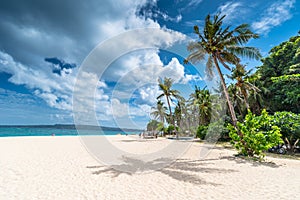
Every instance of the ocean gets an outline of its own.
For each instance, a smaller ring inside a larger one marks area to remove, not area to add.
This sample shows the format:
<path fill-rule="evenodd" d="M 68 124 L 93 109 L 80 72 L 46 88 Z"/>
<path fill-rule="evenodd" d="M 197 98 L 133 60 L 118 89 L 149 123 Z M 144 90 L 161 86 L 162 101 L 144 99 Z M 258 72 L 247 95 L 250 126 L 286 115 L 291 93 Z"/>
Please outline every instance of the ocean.
<path fill-rule="evenodd" d="M 0 126 L 0 137 L 5 137 L 28 136 L 64 136 L 87 135 L 115 135 L 119 134 L 123 135 L 130 134 L 138 134 L 142 131 L 138 130 L 134 130 L 124 129 L 115 128 L 103 127 L 100 130 L 99 127 L 93 127 L 85 126 L 84 128 L 80 128 L 79 134 L 75 126 L 71 125 L 48 125 L 46 126 Z"/>

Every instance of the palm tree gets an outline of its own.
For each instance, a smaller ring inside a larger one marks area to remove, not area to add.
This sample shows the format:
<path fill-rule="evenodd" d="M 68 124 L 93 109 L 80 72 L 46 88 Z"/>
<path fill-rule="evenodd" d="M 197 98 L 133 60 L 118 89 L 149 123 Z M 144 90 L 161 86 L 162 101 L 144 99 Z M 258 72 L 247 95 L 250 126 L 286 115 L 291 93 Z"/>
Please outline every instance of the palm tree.
<path fill-rule="evenodd" d="M 239 93 L 239 88 L 234 84 L 230 84 L 228 87 L 228 91 L 231 98 L 231 101 L 234 109 L 237 109 L 238 113 L 239 113 L 241 118 L 237 117 L 240 119 L 243 119 L 247 112 L 247 107 L 245 105 L 245 101 L 243 97 L 242 98 L 240 91 Z"/>
<path fill-rule="evenodd" d="M 257 115 L 260 115 L 263 108 L 266 108 L 265 102 L 269 100 L 265 99 L 264 100 L 264 96 L 268 97 L 270 94 L 270 90 L 265 86 L 268 85 L 264 82 L 267 80 L 262 80 L 261 77 L 260 73 L 254 73 L 247 78 L 248 82 L 249 82 L 259 88 L 260 92 L 250 91 L 249 98 L 249 104 L 251 108 L 253 113 Z"/>
<path fill-rule="evenodd" d="M 199 119 L 199 125 L 208 125 L 209 121 L 210 122 L 212 111 L 212 103 L 210 98 L 210 94 L 209 90 L 205 89 L 206 88 L 200 89 L 199 87 L 195 86 L 195 92 L 191 94 L 191 98 L 190 100 L 193 106 L 197 108 Z"/>
<path fill-rule="evenodd" d="M 180 98 L 179 91 L 171 89 L 173 82 L 174 81 L 170 78 L 165 77 L 163 83 L 161 79 L 158 80 L 159 84 L 158 84 L 161 91 L 162 89 L 162 94 L 161 94 L 156 98 L 159 99 L 160 99 L 165 96 L 168 105 L 169 111 L 169 115 L 171 124 L 175 127 L 175 124 L 173 116 L 171 107 L 171 103 L 169 102 L 173 101 L 172 97 L 177 99 Z M 178 139 L 178 135 L 176 132 L 176 136 Z"/>
<path fill-rule="evenodd" d="M 250 109 L 248 98 L 251 91 L 252 91 L 253 94 L 260 92 L 260 89 L 248 81 L 248 76 L 251 72 L 251 70 L 246 70 L 244 65 L 238 64 L 237 64 L 235 69 L 232 70 L 232 74 L 227 76 L 229 77 L 229 78 L 236 81 L 235 86 L 237 89 L 238 94 L 239 96 L 243 96 L 244 101 L 247 110 Z"/>
<path fill-rule="evenodd" d="M 189 128 L 189 115 L 187 106 L 186 101 L 183 97 L 179 97 L 177 100 L 177 104 L 174 110 L 174 119 L 176 126 L 180 128 L 181 131 L 188 130 Z"/>
<path fill-rule="evenodd" d="M 185 59 L 185 63 L 191 62 L 195 64 L 205 59 L 208 54 L 208 60 L 206 64 L 206 71 L 208 76 L 212 76 L 213 68 L 215 67 L 220 77 L 222 85 L 229 109 L 234 126 L 236 126 L 236 116 L 227 91 L 226 84 L 221 70 L 219 64 L 220 62 L 226 69 L 230 70 L 231 69 L 229 65 L 234 65 L 239 64 L 240 60 L 238 56 L 243 56 L 245 57 L 259 59 L 261 56 L 258 49 L 253 47 L 247 47 L 243 45 L 253 38 L 258 38 L 259 36 L 251 31 L 248 24 L 242 24 L 231 30 L 229 26 L 224 29 L 222 28 L 223 22 L 225 15 L 220 17 L 218 13 L 212 20 L 209 14 L 206 16 L 204 30 L 201 34 L 198 26 L 194 26 L 194 32 L 199 36 L 199 41 L 189 43 L 187 50 L 192 53 Z"/>
<path fill-rule="evenodd" d="M 158 100 L 157 103 L 156 107 L 152 107 L 152 109 L 154 109 L 153 113 L 152 111 L 150 115 L 154 117 L 155 119 L 159 119 L 161 123 L 162 122 L 164 124 L 166 116 L 167 116 L 166 111 L 167 111 L 167 107 L 164 106 L 164 103 L 160 100 Z"/>

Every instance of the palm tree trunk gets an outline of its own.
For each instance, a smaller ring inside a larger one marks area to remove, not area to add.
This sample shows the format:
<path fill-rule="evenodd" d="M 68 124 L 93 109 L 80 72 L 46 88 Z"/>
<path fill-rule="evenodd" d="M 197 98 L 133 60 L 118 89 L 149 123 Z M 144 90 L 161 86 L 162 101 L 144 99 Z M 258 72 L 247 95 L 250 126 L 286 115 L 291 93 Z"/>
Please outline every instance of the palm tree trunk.
<path fill-rule="evenodd" d="M 234 109 L 231 103 L 228 92 L 226 86 L 224 78 L 221 71 L 217 60 L 215 55 L 213 55 L 214 63 L 216 67 L 221 80 L 221 82 L 223 89 L 227 102 L 231 116 L 233 123 L 234 127 L 236 127 L 237 120 L 236 115 L 234 111 Z"/>
<path fill-rule="evenodd" d="M 248 101 L 247 95 L 246 91 L 242 90 L 241 91 L 242 95 L 243 93 L 245 103 L 247 110 L 251 108 L 250 107 Z"/>
<path fill-rule="evenodd" d="M 243 139 L 243 135 L 241 131 L 237 128 L 237 119 L 235 114 L 234 109 L 229 98 L 229 95 L 226 86 L 225 81 L 219 66 L 217 60 L 215 56 L 213 56 L 215 65 L 219 74 L 223 88 L 227 101 L 228 105 L 231 115 L 233 122 L 233 124 L 237 131 L 239 136 L 240 136 L 241 142 L 245 148 L 246 146 L 246 150 L 248 154 L 249 155 L 253 155 L 253 154 L 252 150 L 247 147 L 247 145 L 246 141 Z"/>
<path fill-rule="evenodd" d="M 176 139 L 178 139 L 178 135 L 176 130 L 174 121 L 171 108 L 170 103 L 168 96 L 166 96 L 167 102 L 169 108 L 170 114 L 170 120 L 173 126 L 174 126 L 174 130 L 176 134 Z"/>
<path fill-rule="evenodd" d="M 243 113 L 240 106 L 237 106 L 237 108 L 241 116 L 243 116 Z"/>

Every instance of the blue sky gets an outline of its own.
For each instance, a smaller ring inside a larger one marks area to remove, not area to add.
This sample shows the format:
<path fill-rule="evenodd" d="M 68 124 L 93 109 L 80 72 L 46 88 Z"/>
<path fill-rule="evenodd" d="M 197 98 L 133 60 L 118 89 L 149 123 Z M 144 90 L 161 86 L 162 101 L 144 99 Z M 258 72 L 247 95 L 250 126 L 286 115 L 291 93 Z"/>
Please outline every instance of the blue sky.
<path fill-rule="evenodd" d="M 11 0 L 1 3 L 0 14 L 0 124 L 40 124 L 73 123 L 74 112 L 81 113 L 81 123 L 93 123 L 89 117 L 96 118 L 100 125 L 143 128 L 148 120 L 151 107 L 155 105 L 156 97 L 159 93 L 156 82 L 158 78 L 168 76 L 174 79 L 176 88 L 180 90 L 186 98 L 196 84 L 205 85 L 205 75 L 203 70 L 197 71 L 193 65 L 183 65 L 182 60 L 187 54 L 184 44 L 190 39 L 196 38 L 193 34 L 193 26 L 198 24 L 201 29 L 206 14 L 226 13 L 225 24 L 234 27 L 242 23 L 248 23 L 253 31 L 260 34 L 260 38 L 249 42 L 248 46 L 254 46 L 260 49 L 263 56 L 267 56 L 270 49 L 294 35 L 300 30 L 299 22 L 300 16 L 300 2 L 295 0 L 274 0 L 266 1 L 256 0 L 252 1 L 242 0 L 237 1 L 203 0 L 162 0 L 154 1 L 144 0 L 140 1 L 130 0 L 120 2 L 116 5 L 113 0 L 70 1 L 72 0 L 58 1 Z M 127 44 L 138 44 L 138 42 L 153 48 L 127 52 L 121 55 L 116 54 L 118 48 Z M 107 41 L 111 42 L 112 46 L 106 49 L 102 55 L 98 55 L 99 60 L 90 60 L 92 50 L 97 51 L 97 45 Z M 153 28 L 160 30 L 142 35 L 133 32 L 143 28 Z M 100 64 L 110 55 L 118 56 L 110 65 L 104 66 Z M 120 43 L 116 43 L 116 36 L 133 31 L 131 35 Z M 248 68 L 254 68 L 260 65 L 259 61 L 242 60 L 248 64 Z M 100 76 L 96 72 L 98 68 L 105 68 L 104 73 Z M 89 63 L 93 63 L 92 71 L 87 71 Z M 77 88 L 80 92 L 74 97 L 74 92 Z"/>

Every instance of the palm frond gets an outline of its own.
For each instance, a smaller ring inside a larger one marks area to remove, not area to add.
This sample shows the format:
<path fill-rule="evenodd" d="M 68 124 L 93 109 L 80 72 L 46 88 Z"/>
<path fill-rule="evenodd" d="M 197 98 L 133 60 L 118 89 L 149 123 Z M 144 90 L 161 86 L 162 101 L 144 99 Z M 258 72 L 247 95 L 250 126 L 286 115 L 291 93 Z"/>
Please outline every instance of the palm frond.
<path fill-rule="evenodd" d="M 187 50 L 192 53 L 186 58 L 184 62 L 186 63 L 190 62 L 194 64 L 195 64 L 201 61 L 202 60 L 206 59 L 205 58 L 206 53 L 204 49 L 199 42 L 192 42 L 187 46 Z"/>
<path fill-rule="evenodd" d="M 237 46 L 229 46 L 228 45 L 227 50 L 230 52 L 234 54 L 235 54 L 252 59 L 254 59 L 258 60 L 262 57 L 260 53 L 259 49 L 258 49 L 254 47 Z"/>
<path fill-rule="evenodd" d="M 157 98 L 158 99 L 162 98 L 164 95 L 164 93 L 160 94 Z"/>
<path fill-rule="evenodd" d="M 206 67 L 205 71 L 208 76 L 209 79 L 210 77 L 210 80 L 213 76 L 213 71 L 214 65 L 212 56 L 210 55 L 208 58 L 206 65 Z"/>
<path fill-rule="evenodd" d="M 231 68 L 225 63 L 234 64 L 235 64 L 239 62 L 239 58 L 234 55 L 234 54 L 227 52 L 222 52 L 222 54 L 218 54 L 217 57 L 217 58 L 222 64 L 225 68 L 231 71 Z"/>

